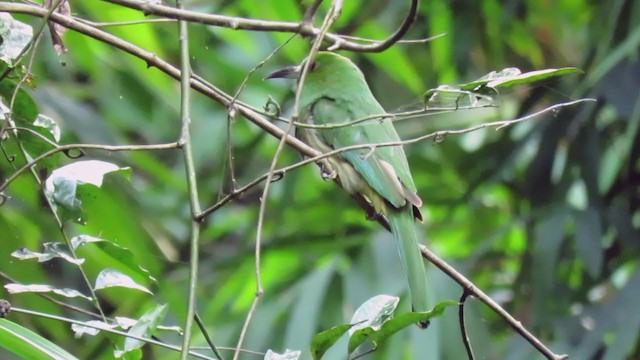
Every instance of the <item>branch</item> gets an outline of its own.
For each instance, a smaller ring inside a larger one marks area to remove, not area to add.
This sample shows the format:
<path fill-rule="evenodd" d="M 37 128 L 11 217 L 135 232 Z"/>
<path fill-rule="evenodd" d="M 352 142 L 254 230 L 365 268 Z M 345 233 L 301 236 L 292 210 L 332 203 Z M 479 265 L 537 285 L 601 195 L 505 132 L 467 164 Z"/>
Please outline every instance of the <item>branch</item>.
<path fill-rule="evenodd" d="M 475 358 L 471 344 L 467 332 L 465 323 L 464 310 L 465 305 L 466 301 L 470 295 L 472 295 L 468 288 L 464 288 L 463 293 L 459 301 L 459 313 L 458 311 L 460 330 L 461 328 L 461 334 L 464 346 L 468 356 L 468 360 L 475 360 Z"/>
<path fill-rule="evenodd" d="M 191 67 L 189 59 L 189 50 L 187 22 L 181 20 L 178 25 L 179 29 L 180 69 L 180 113 L 181 131 L 178 142 L 182 151 L 187 179 L 191 216 L 190 223 L 190 247 L 188 296 L 181 355 L 180 360 L 186 360 L 189 354 L 193 324 L 196 312 L 196 295 L 198 279 L 199 255 L 199 246 L 201 227 L 201 223 L 195 220 L 195 215 L 201 212 L 200 208 L 195 167 L 192 149 L 191 134 L 190 96 L 191 92 L 190 82 L 191 74 Z M 181 8 L 185 5 L 183 0 L 176 0 L 177 6 Z"/>
<path fill-rule="evenodd" d="M 261 299 L 264 293 L 261 275 L 261 253 L 262 233 L 270 186 L 278 160 L 284 148 L 286 140 L 284 135 L 283 135 L 274 154 L 267 176 L 261 199 L 256 230 L 255 256 L 256 276 L 256 293 L 252 304 L 242 329 L 238 340 L 237 349 L 241 348 L 245 336 L 254 312 L 260 299 Z M 305 78 L 313 61 L 315 55 L 319 49 L 323 38 L 331 24 L 336 20 L 340 10 L 341 4 L 341 0 L 334 0 L 329 11 L 326 15 L 318 37 L 313 42 L 308 58 L 302 70 L 298 83 L 298 89 L 296 90 L 293 114 L 292 118 L 296 120 L 299 115 L 299 106 L 301 91 L 304 85 Z M 285 134 L 289 133 L 293 127 L 293 122 L 290 122 L 285 130 Z M 240 354 L 239 349 L 234 354 L 233 360 L 237 360 Z"/>
<path fill-rule="evenodd" d="M 50 20 L 75 31 L 115 47 L 145 61 L 149 67 L 155 67 L 176 80 L 180 80 L 180 70 L 154 54 L 102 30 L 91 26 L 75 18 L 53 13 Z M 242 115 L 261 128 L 279 139 L 285 136 L 288 144 L 303 154 L 309 156 L 316 156 L 319 152 L 292 136 L 288 135 L 281 129 L 267 120 L 245 103 L 236 100 L 235 104 Z M 233 97 L 207 82 L 194 75 L 190 81 L 191 88 L 227 107 L 232 103 Z M 44 9 L 35 6 L 13 3 L 0 2 L 0 12 L 6 12 L 27 14 L 42 17 L 48 12 Z"/>
<path fill-rule="evenodd" d="M 420 250 L 423 257 L 437 267 L 464 288 L 465 292 L 470 294 L 477 298 L 488 306 L 501 317 L 519 334 L 523 337 L 534 347 L 549 360 L 564 360 L 569 358 L 567 354 L 562 355 L 558 355 L 548 348 L 522 325 L 521 322 L 512 317 L 508 312 L 460 273 L 432 252 L 424 245 L 420 245 Z"/>
<path fill-rule="evenodd" d="M 12 312 L 26 314 L 64 322 L 70 324 L 74 324 L 95 329 L 101 331 L 137 340 L 148 344 L 152 344 L 166 349 L 178 352 L 181 351 L 181 347 L 169 344 L 156 340 L 135 335 L 128 332 L 121 331 L 98 325 L 93 325 L 90 323 L 54 315 L 29 310 L 20 308 L 12 307 Z M 216 360 L 216 359 L 190 350 L 189 355 L 197 358 L 211 360 Z"/>
<path fill-rule="evenodd" d="M 149 67 L 155 67 L 176 80 L 180 80 L 180 70 L 158 57 L 154 54 L 123 40 L 100 29 L 91 26 L 75 18 L 53 13 L 49 20 L 58 23 L 72 30 L 88 36 L 113 46 L 145 61 Z M 273 136 L 279 139 L 284 138 L 287 144 L 305 156 L 315 158 L 321 168 L 330 169 L 331 167 L 321 153 L 308 145 L 287 133 L 266 119 L 255 110 L 246 104 L 239 101 L 234 102 L 241 114 L 247 119 Z M 230 106 L 233 101 L 233 97 L 194 75 L 190 82 L 191 88 L 221 104 L 226 107 Z M 40 17 L 46 16 L 47 11 L 39 7 L 21 4 L 0 2 L 0 12 L 22 13 Z M 373 208 L 367 201 L 358 201 L 368 215 L 376 212 Z"/>
<path fill-rule="evenodd" d="M 5 196 L 1 194 L 14 180 L 40 162 L 60 152 L 66 152 L 70 150 L 87 149 L 96 149 L 115 152 L 118 151 L 140 151 L 159 150 L 176 149 L 179 145 L 176 143 L 168 143 L 166 144 L 144 145 L 122 145 L 118 146 L 93 144 L 71 144 L 58 146 L 38 156 L 17 170 L 0 185 L 0 196 Z"/>
<path fill-rule="evenodd" d="M 204 13 L 185 10 L 155 3 L 151 1 L 131 0 L 103 0 L 103 1 L 143 12 L 145 16 L 152 15 L 191 22 L 228 28 L 236 30 L 245 30 L 267 32 L 287 32 L 300 34 L 301 36 L 314 38 L 320 33 L 320 29 L 312 26 L 307 16 L 311 16 L 317 9 L 319 2 L 312 4 L 311 11 L 301 22 L 292 22 L 272 21 Z M 348 40 L 340 35 L 328 33 L 323 36 L 323 40 L 330 43 L 329 50 L 347 50 L 357 52 L 382 52 L 391 46 L 406 34 L 416 17 L 419 0 L 411 0 L 409 11 L 399 28 L 388 38 L 382 41 L 374 41 L 370 44 L 361 44 Z"/>
<path fill-rule="evenodd" d="M 399 146 L 416 143 L 431 139 L 436 143 L 442 142 L 447 135 L 458 135 L 471 132 L 490 127 L 494 127 L 498 130 L 533 118 L 548 112 L 555 112 L 564 107 L 575 105 L 584 102 L 596 101 L 593 99 L 587 98 L 568 102 L 556 104 L 531 114 L 515 119 L 496 121 L 482 124 L 469 128 L 449 130 L 441 130 L 414 138 L 396 142 L 361 144 L 344 147 L 325 153 L 319 153 L 315 156 L 307 158 L 296 163 L 273 171 L 274 175 L 282 176 L 291 171 L 310 163 L 318 163 L 323 159 L 334 156 L 346 151 L 364 149 L 373 149 L 377 147 Z M 266 179 L 267 179 L 268 173 L 253 180 L 244 186 L 230 193 L 213 205 L 197 215 L 197 219 L 202 219 L 208 216 L 220 208 L 225 204 L 240 196 Z M 388 228 L 388 221 L 383 217 L 377 219 L 385 228 Z M 356 199 L 359 204 L 367 211 L 369 209 Z M 367 212 L 367 214 L 375 214 L 375 212 L 371 213 Z M 362 202 L 367 202 L 363 198 Z M 279 178 L 272 181 L 280 180 Z"/>

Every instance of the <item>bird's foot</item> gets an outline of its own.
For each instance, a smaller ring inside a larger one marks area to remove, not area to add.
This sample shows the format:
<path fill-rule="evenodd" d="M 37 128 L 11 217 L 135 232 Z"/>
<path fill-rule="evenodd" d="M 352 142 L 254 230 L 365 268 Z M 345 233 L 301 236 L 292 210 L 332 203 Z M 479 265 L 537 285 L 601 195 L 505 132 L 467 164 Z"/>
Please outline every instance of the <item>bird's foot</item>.
<path fill-rule="evenodd" d="M 326 181 L 332 180 L 336 179 L 337 175 L 337 174 L 336 170 L 333 170 L 329 173 L 323 171 L 322 174 L 322 178 Z"/>

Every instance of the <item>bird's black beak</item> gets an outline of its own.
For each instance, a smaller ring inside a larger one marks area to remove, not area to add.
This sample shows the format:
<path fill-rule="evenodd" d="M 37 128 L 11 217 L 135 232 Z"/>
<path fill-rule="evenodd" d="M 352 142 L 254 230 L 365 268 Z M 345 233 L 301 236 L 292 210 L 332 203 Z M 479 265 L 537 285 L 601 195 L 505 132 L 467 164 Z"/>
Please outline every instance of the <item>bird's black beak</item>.
<path fill-rule="evenodd" d="M 275 71 L 268 75 L 265 79 L 283 78 L 292 79 L 297 79 L 301 70 L 300 64 L 295 66 L 288 66 L 281 69 Z"/>

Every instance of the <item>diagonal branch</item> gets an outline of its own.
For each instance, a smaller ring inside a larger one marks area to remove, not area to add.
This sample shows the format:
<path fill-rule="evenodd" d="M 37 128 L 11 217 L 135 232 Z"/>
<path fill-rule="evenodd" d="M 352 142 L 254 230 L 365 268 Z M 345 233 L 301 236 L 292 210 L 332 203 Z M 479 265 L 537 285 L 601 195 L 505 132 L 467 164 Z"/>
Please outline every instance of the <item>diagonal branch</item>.
<path fill-rule="evenodd" d="M 486 294 L 463 275 L 435 254 L 429 250 L 426 246 L 420 245 L 420 250 L 423 257 L 438 268 L 463 287 L 465 292 L 477 298 L 488 306 L 501 317 L 519 334 L 549 360 L 564 360 L 568 359 L 568 355 L 557 355 L 526 329 L 521 322 L 517 320 Z"/>
<path fill-rule="evenodd" d="M 155 67 L 176 80 L 180 79 L 180 70 L 152 53 L 130 43 L 102 30 L 89 25 L 75 18 L 53 13 L 49 20 L 58 23 L 72 30 L 108 44 L 145 61 L 149 67 Z M 235 104 L 240 114 L 271 135 L 279 139 L 284 138 L 288 145 L 307 157 L 314 158 L 320 167 L 330 171 L 331 167 L 325 157 L 320 156 L 320 152 L 294 137 L 275 125 L 245 103 L 236 100 Z M 195 75 L 190 80 L 191 88 L 221 104 L 227 108 L 233 103 L 233 97 Z M 14 3 L 6 3 L 0 2 L 0 12 L 22 13 L 40 17 L 44 17 L 48 12 L 41 7 Z M 375 213 L 372 205 L 363 200 L 358 202 L 368 215 Z"/>

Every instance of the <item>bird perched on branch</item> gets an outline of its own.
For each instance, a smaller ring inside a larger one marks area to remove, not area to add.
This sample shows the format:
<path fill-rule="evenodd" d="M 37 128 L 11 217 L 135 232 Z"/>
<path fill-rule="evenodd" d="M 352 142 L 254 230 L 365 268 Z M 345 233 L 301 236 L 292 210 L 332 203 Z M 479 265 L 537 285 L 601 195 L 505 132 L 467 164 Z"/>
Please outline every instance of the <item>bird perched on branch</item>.
<path fill-rule="evenodd" d="M 390 119 L 374 116 L 386 113 L 372 94 L 360 69 L 347 58 L 330 52 L 319 52 L 310 65 L 300 93 L 300 122 L 316 125 L 327 125 L 323 128 L 297 127 L 296 136 L 323 153 L 354 145 L 371 145 L 358 149 L 348 150 L 328 158 L 329 164 L 334 168 L 337 183 L 353 197 L 367 200 L 375 211 L 374 215 L 387 217 L 392 232 L 397 241 L 399 253 L 409 286 L 413 311 L 428 311 L 426 274 L 415 226 L 415 220 L 422 220 L 419 208 L 423 203 L 416 191 L 405 153 L 401 145 L 393 146 L 376 146 L 380 144 L 399 142 L 399 137 Z M 306 61 L 299 65 L 287 67 L 270 74 L 267 78 L 298 78 Z M 422 322 L 418 326 L 426 327 L 429 322 Z M 371 119 L 360 122 L 364 118 Z"/>

